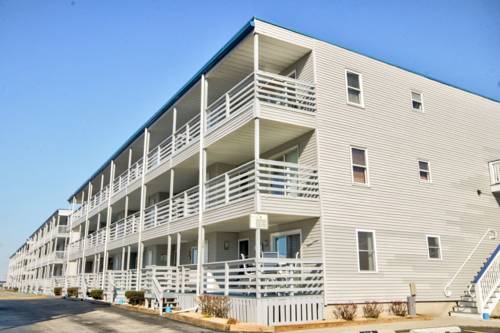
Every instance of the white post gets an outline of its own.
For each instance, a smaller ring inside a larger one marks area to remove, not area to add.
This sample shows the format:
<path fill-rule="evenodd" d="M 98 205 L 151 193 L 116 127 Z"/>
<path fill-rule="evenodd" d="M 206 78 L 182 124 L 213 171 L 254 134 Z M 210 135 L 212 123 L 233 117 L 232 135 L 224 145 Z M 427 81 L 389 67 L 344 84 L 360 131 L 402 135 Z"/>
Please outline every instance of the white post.
<path fill-rule="evenodd" d="M 167 238 L 167 261 L 166 265 L 169 266 L 171 265 L 171 235 L 168 235 Z"/>
<path fill-rule="evenodd" d="M 173 168 L 170 171 L 170 175 L 169 194 L 169 225 L 168 229 L 170 229 L 170 223 L 172 220 L 173 203 L 174 187 L 174 174 L 175 172 Z"/>
<path fill-rule="evenodd" d="M 131 247 L 129 244 L 127 247 L 127 261 L 126 268 L 128 272 L 130 269 L 131 252 Z"/>
<path fill-rule="evenodd" d="M 176 252 L 176 266 L 180 266 L 180 261 L 181 243 L 181 233 L 177 233 L 177 237 Z"/>
<path fill-rule="evenodd" d="M 89 182 L 88 186 L 87 203 L 85 210 L 86 217 L 85 222 L 85 227 L 83 245 L 81 269 L 83 274 L 85 273 L 85 251 L 89 229 L 88 208 L 88 204 L 90 201 L 91 194 L 92 190 L 92 186 L 90 182 Z M 82 206 L 84 203 L 83 196 L 84 198 L 84 192 L 82 192 Z"/>
<path fill-rule="evenodd" d="M 229 266 L 227 262 L 225 262 L 225 272 L 224 277 L 225 275 L 224 288 L 224 295 L 227 296 L 229 295 Z"/>
<path fill-rule="evenodd" d="M 121 270 L 123 271 L 125 267 L 125 256 L 126 250 L 125 252 L 125 247 L 122 247 L 121 263 Z"/>
<path fill-rule="evenodd" d="M 172 150 L 171 156 L 175 153 L 176 143 L 176 130 L 177 124 L 176 126 L 177 120 L 177 109 L 175 106 L 173 109 L 173 113 L 172 130 Z"/>
<path fill-rule="evenodd" d="M 254 70 L 254 71 L 256 75 L 259 69 L 259 34 L 255 33 L 254 34 L 253 54 Z"/>
<path fill-rule="evenodd" d="M 142 253 L 143 249 L 142 238 L 142 231 L 144 223 L 144 215 L 147 187 L 145 184 L 145 175 L 147 168 L 147 159 L 146 157 L 149 150 L 149 143 L 150 137 L 149 132 L 146 127 L 144 130 L 143 156 L 141 183 L 140 208 L 139 224 L 138 227 L 138 251 L 136 273 L 137 271 L 137 283 L 136 290 L 140 290 L 141 274 L 140 274 L 142 266 Z"/>
<path fill-rule="evenodd" d="M 200 81 L 201 85 L 200 100 L 200 134 L 199 157 L 199 199 L 198 242 L 197 279 L 196 294 L 200 295 L 202 287 L 202 262 L 200 252 L 203 245 L 203 221 L 204 193 L 205 171 L 205 159 L 206 151 L 204 147 L 204 140 L 206 124 L 205 123 L 206 102 L 207 84 L 206 75 L 202 73 Z"/>
<path fill-rule="evenodd" d="M 104 241 L 104 248 L 105 258 L 104 258 L 106 262 L 103 265 L 102 284 L 101 288 L 104 289 L 104 287 L 107 269 L 108 244 L 109 240 L 109 233 L 112 215 L 111 196 L 108 196 L 107 210 L 106 221 L 106 225 Z M 114 176 L 116 166 L 115 165 L 114 161 L 111 161 L 110 168 L 110 184 L 112 183 Z M 129 156 L 130 158 L 130 154 L 129 152 Z"/>
<path fill-rule="evenodd" d="M 255 202 L 256 212 L 259 213 L 261 209 L 261 204 L 259 188 L 259 169 L 260 147 L 260 119 L 257 117 L 254 121 L 254 156 L 255 162 L 254 166 L 255 170 L 254 169 L 255 175 Z M 261 232 L 258 227 L 255 231 L 255 258 L 258 259 L 261 257 L 261 239 L 260 241 Z"/>

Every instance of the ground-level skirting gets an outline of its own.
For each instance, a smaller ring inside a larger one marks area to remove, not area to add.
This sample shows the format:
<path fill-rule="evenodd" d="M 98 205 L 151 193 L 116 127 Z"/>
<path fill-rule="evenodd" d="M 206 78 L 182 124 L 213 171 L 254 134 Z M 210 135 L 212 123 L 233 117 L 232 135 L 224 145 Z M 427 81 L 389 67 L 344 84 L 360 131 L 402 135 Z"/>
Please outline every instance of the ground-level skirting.
<path fill-rule="evenodd" d="M 323 295 L 296 295 L 298 296 L 268 297 L 261 298 L 238 296 L 230 296 L 230 304 L 229 317 L 234 318 L 241 322 L 256 323 L 263 325 L 269 326 L 289 324 L 297 324 L 321 320 L 325 319 L 324 314 L 324 300 Z M 178 294 L 176 295 L 180 308 L 187 309 L 194 307 L 197 303 L 195 294 Z"/>

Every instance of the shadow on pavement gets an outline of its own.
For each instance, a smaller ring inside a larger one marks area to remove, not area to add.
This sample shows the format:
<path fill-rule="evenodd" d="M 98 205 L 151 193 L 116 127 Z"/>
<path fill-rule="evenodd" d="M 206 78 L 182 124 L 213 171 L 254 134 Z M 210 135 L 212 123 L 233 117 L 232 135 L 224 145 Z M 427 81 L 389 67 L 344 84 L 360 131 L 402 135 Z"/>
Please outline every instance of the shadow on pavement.
<path fill-rule="evenodd" d="M 92 304 L 80 301 L 65 301 L 55 298 L 43 298 L 45 299 L 17 300 L 0 300 L 0 331 L 14 328 L 39 322 L 71 316 L 91 312 L 99 308 L 106 307 L 101 305 Z"/>

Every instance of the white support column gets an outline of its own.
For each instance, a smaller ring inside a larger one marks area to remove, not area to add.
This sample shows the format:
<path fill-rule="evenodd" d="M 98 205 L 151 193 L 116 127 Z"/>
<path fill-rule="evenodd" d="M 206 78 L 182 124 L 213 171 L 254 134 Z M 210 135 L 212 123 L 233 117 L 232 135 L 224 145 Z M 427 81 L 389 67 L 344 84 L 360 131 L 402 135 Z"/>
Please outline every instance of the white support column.
<path fill-rule="evenodd" d="M 171 169 L 170 170 L 170 175 L 169 194 L 169 219 L 168 230 L 170 230 L 170 224 L 172 220 L 172 209 L 173 205 L 174 187 L 174 182 L 175 172 L 173 168 Z"/>
<path fill-rule="evenodd" d="M 100 228 L 101 220 L 101 214 L 100 211 L 97 215 L 97 221 L 96 232 L 100 230 L 101 226 Z"/>
<path fill-rule="evenodd" d="M 253 49 L 253 55 L 254 71 L 256 74 L 259 70 L 259 34 L 255 33 L 254 32 Z"/>
<path fill-rule="evenodd" d="M 85 250 L 89 228 L 89 221 L 88 214 L 89 216 L 88 203 L 89 205 L 92 189 L 92 185 L 89 181 L 88 188 L 87 199 L 87 203 L 85 209 L 86 218 L 85 221 L 85 226 L 83 242 L 82 253 L 82 261 L 81 265 L 82 265 L 81 269 L 82 273 L 85 273 Z M 83 198 L 84 192 L 82 192 L 82 206 L 84 203 Z"/>
<path fill-rule="evenodd" d="M 175 106 L 173 109 L 173 113 L 172 130 L 172 156 L 175 151 L 176 143 L 176 138 L 175 133 L 176 135 L 177 121 L 177 109 Z"/>
<path fill-rule="evenodd" d="M 125 197 L 124 212 L 124 218 L 126 219 L 128 217 L 129 203 L 129 197 L 128 193 Z"/>
<path fill-rule="evenodd" d="M 104 173 L 101 174 L 100 187 L 100 191 L 102 191 L 104 186 L 104 180 L 105 176 L 104 178 Z"/>
<path fill-rule="evenodd" d="M 259 169 L 260 147 L 260 119 L 256 118 L 254 121 L 254 155 L 255 165 L 254 163 L 255 173 L 255 206 L 258 214 L 261 210 L 261 202 L 259 188 Z M 261 243 L 260 239 L 261 233 L 260 229 L 255 229 L 255 258 L 260 258 L 261 250 Z"/>
<path fill-rule="evenodd" d="M 181 244 L 181 233 L 177 233 L 176 248 L 176 266 L 180 266 Z"/>
<path fill-rule="evenodd" d="M 121 270 L 123 271 L 125 268 L 125 259 L 126 251 L 125 247 L 122 247 L 121 262 Z"/>
<path fill-rule="evenodd" d="M 168 235 L 167 238 L 167 261 L 166 265 L 169 266 L 170 266 L 171 262 L 171 245 L 172 247 L 171 239 L 171 235 Z"/>
<path fill-rule="evenodd" d="M 109 239 L 109 233 L 112 215 L 113 208 L 111 205 L 111 196 L 112 195 L 108 196 L 107 208 L 105 233 L 104 242 L 104 260 L 102 276 L 102 282 L 101 289 L 104 289 L 106 275 L 107 269 L 108 245 Z M 110 179 L 109 183 L 112 184 L 115 174 L 116 165 L 114 161 L 111 161 L 110 168 Z"/>
<path fill-rule="evenodd" d="M 128 271 L 130 270 L 130 266 L 131 252 L 131 247 L 129 244 L 127 247 L 127 259 L 126 270 Z"/>
<path fill-rule="evenodd" d="M 147 186 L 145 184 L 145 175 L 147 168 L 147 153 L 149 150 L 149 144 L 150 136 L 149 132 L 147 128 L 145 128 L 144 133 L 143 156 L 141 183 L 140 208 L 140 218 L 139 223 L 138 244 L 137 267 L 137 285 L 136 289 L 139 290 L 141 283 L 141 272 L 143 256 L 143 252 L 142 231 L 144 223 L 144 213 L 146 201 Z"/>
<path fill-rule="evenodd" d="M 129 149 L 128 162 L 128 167 L 126 168 L 130 168 L 132 164 L 133 155 L 133 151 L 130 147 Z"/>
<path fill-rule="evenodd" d="M 201 79 L 200 116 L 200 135 L 199 158 L 199 205 L 198 238 L 198 243 L 197 250 L 198 248 L 197 273 L 197 282 L 196 291 L 197 295 L 200 295 L 202 288 L 202 266 L 203 262 L 200 253 L 204 243 L 203 236 L 203 222 L 204 200 L 204 187 L 206 172 L 205 168 L 206 152 L 204 145 L 204 139 L 206 126 L 205 121 L 205 115 L 207 103 L 206 94 L 207 96 L 207 80 L 205 74 L 202 74 Z"/>

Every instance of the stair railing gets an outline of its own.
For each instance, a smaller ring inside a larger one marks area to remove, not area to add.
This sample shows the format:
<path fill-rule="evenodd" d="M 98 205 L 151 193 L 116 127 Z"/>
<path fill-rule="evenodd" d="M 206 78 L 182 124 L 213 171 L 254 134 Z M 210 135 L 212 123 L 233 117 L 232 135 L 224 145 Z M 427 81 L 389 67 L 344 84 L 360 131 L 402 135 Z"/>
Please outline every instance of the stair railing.
<path fill-rule="evenodd" d="M 444 293 L 446 297 L 451 297 L 453 292 L 449 289 L 452 284 L 464 268 L 465 266 L 471 259 L 488 235 L 490 240 L 493 240 L 497 238 L 497 234 L 496 230 L 492 229 L 488 229 L 483 235 L 469 254 L 457 271 L 450 280 L 445 286 L 444 289 Z"/>
<path fill-rule="evenodd" d="M 500 285 L 500 245 L 498 245 L 485 264 L 483 268 L 479 273 L 473 282 L 475 287 L 476 302 L 478 311 L 480 313 L 486 312 L 489 313 L 492 311 L 496 304 L 492 304 L 492 308 L 485 309 L 485 306 L 489 300 L 497 290 Z"/>
<path fill-rule="evenodd" d="M 153 271 L 151 285 L 152 292 L 153 292 L 157 301 L 159 309 L 159 313 L 161 317 L 163 310 L 163 289 L 160 284 L 156 276 L 155 271 Z"/>

